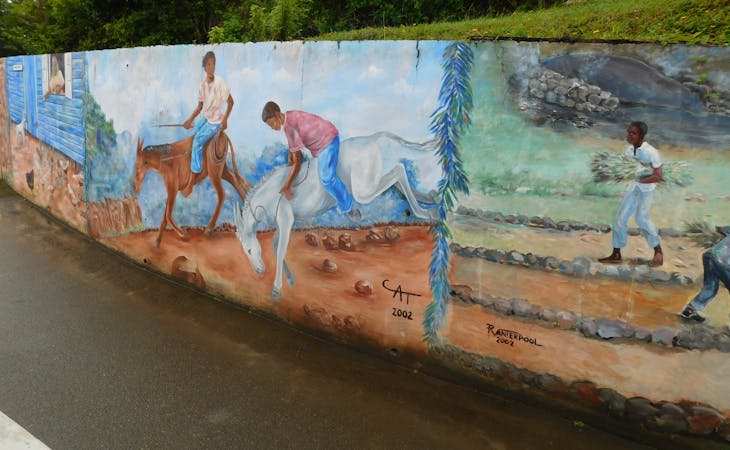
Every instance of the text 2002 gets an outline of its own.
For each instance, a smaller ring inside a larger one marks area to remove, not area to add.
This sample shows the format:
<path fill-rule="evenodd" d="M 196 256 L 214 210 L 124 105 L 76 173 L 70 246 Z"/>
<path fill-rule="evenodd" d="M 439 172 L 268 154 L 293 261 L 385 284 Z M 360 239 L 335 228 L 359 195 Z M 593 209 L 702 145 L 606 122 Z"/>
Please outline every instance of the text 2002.
<path fill-rule="evenodd" d="M 413 320 L 411 311 L 402 310 L 397 308 L 392 308 L 392 315 L 398 317 L 409 320 Z"/>

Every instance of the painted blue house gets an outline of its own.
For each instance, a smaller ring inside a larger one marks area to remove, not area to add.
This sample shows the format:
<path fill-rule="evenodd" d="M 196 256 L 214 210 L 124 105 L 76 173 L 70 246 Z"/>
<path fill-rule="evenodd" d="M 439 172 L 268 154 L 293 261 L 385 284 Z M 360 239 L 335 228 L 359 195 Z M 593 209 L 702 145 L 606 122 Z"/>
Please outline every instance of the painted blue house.
<path fill-rule="evenodd" d="M 54 55 L 39 55 L 7 57 L 6 62 L 6 72 L 9 118 L 15 124 L 22 124 L 28 133 L 61 152 L 76 162 L 83 165 L 85 158 L 85 124 L 83 98 L 85 90 L 85 59 L 83 53 L 76 52 Z M 58 83 L 59 79 L 50 74 L 53 58 L 63 76 L 61 87 L 52 93 L 49 84 Z"/>

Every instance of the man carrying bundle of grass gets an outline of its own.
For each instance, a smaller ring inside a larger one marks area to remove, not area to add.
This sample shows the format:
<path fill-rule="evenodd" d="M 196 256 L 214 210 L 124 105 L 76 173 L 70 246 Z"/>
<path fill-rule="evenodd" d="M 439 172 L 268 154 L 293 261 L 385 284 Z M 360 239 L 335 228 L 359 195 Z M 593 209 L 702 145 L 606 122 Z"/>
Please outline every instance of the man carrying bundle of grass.
<path fill-rule="evenodd" d="M 643 122 L 632 122 L 629 126 L 627 132 L 627 140 L 630 145 L 624 154 L 627 158 L 636 160 L 651 172 L 631 182 L 616 215 L 613 227 L 612 243 L 614 248 L 610 256 L 598 260 L 603 263 L 618 264 L 622 262 L 621 249 L 627 245 L 627 222 L 633 214 L 641 232 L 655 253 L 649 266 L 661 266 L 663 262 L 663 254 L 657 229 L 650 219 L 649 214 L 651 209 L 654 191 L 658 182 L 664 181 L 662 164 L 659 153 L 656 149 L 644 140 L 649 127 Z M 594 173 L 600 173 L 596 169 L 594 161 Z"/>

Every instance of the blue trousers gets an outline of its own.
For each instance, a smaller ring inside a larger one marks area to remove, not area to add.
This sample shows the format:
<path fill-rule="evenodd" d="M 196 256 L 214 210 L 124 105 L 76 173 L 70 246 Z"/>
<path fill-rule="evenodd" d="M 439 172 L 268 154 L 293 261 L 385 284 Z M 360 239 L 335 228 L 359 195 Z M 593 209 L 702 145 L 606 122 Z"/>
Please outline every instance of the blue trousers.
<path fill-rule="evenodd" d="M 703 310 L 718 293 L 719 287 L 721 281 L 730 292 L 730 271 L 722 266 L 711 252 L 708 251 L 703 254 L 703 263 L 704 273 L 703 288 L 689 304 L 697 311 Z"/>
<path fill-rule="evenodd" d="M 319 176 L 325 190 L 336 200 L 338 208 L 342 213 L 347 213 L 351 211 L 354 201 L 352 196 L 338 176 L 336 171 L 338 163 L 339 149 L 339 136 L 335 136 L 332 142 L 323 150 L 317 156 L 317 160 Z"/>
<path fill-rule="evenodd" d="M 614 248 L 622 248 L 626 246 L 627 242 L 627 226 L 629 218 L 635 214 L 636 223 L 639 227 L 642 234 L 652 249 L 660 244 L 660 242 L 657 228 L 652 222 L 649 215 L 651 209 L 654 191 L 643 192 L 636 186 L 635 186 L 626 193 L 623 199 L 615 218 L 613 229 L 612 243 Z"/>
<path fill-rule="evenodd" d="M 191 171 L 195 173 L 200 173 L 203 168 L 203 159 L 202 161 L 203 148 L 208 141 L 213 137 L 220 128 L 220 124 L 211 124 L 206 120 L 204 119 L 199 121 L 194 128 L 195 135 L 192 146 Z"/>

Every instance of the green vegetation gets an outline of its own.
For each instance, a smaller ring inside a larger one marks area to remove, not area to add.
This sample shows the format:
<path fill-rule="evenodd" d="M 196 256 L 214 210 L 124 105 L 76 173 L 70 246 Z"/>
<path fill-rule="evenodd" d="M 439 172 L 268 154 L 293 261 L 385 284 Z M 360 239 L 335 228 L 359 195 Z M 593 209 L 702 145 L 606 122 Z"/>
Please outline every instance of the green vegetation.
<path fill-rule="evenodd" d="M 325 40 L 423 39 L 438 39 L 461 40 L 472 37 L 487 38 L 502 38 L 506 37 L 570 39 L 630 40 L 650 42 L 730 45 L 730 4 L 725 0 L 647 0 L 643 2 L 632 0 L 576 0 L 544 10 L 525 12 L 517 12 L 500 17 L 485 17 L 463 21 L 375 28 L 370 27 L 347 32 L 327 33 L 315 38 Z"/>
<path fill-rule="evenodd" d="M 50 53 L 67 51 L 157 45 L 302 39 L 325 40 L 431 39 L 464 40 L 471 38 L 511 38 L 630 40 L 652 42 L 730 45 L 730 4 L 725 0 L 565 0 L 231 0 L 139 0 L 120 2 L 109 0 L 9 0 L 0 2 L 0 55 Z"/>

